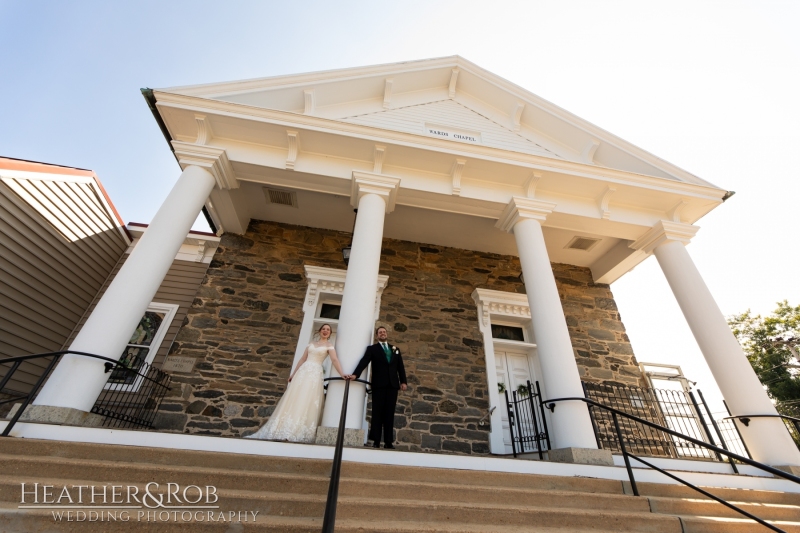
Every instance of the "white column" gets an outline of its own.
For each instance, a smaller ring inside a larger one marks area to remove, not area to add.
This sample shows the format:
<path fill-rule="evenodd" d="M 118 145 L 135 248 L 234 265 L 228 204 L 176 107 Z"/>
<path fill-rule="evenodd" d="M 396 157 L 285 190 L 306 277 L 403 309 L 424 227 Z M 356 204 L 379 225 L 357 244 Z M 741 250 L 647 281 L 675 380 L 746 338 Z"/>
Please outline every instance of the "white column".
<path fill-rule="evenodd" d="M 71 345 L 70 350 L 92 353 L 115 359 L 120 359 L 128 342 L 168 271 L 185 238 L 215 184 L 215 178 L 206 170 L 197 166 L 190 166 L 185 169 L 148 227 Z M 70 408 L 89 412 L 109 377 L 102 361 L 75 355 L 65 355 L 57 366 L 33 404 Z"/>
<path fill-rule="evenodd" d="M 666 221 L 661 221 L 633 244 L 632 248 L 654 253 L 710 369 L 733 415 L 763 414 L 778 414 L 775 408 L 757 377 L 685 247 L 699 228 L 691 225 Z M 779 418 L 752 418 L 748 428 L 740 425 L 742 436 L 755 460 L 772 465 L 800 465 L 800 453 Z"/>
<path fill-rule="evenodd" d="M 513 231 L 516 240 L 531 316 L 544 387 L 548 398 L 580 397 L 584 395 L 570 337 L 546 247 L 541 223 L 554 208 L 556 204 L 525 198 L 514 197 L 510 202 L 499 219 L 497 226 L 506 231 Z M 553 413 L 550 431 L 553 448 L 582 448 L 597 449 L 595 436 L 586 404 L 577 402 L 559 402 Z"/>
<path fill-rule="evenodd" d="M 353 172 L 351 192 L 351 204 L 358 209 L 337 330 L 336 351 L 345 372 L 352 372 L 359 362 L 372 338 L 372 331 L 375 324 L 375 308 L 378 291 L 378 279 L 385 215 L 393 210 L 400 179 L 369 173 Z M 352 382 L 350 386 L 346 424 L 347 428 L 360 429 L 363 422 L 363 412 L 367 390 L 362 383 Z M 337 427 L 340 419 L 344 383 L 335 381 L 329 384 L 321 426 Z M 339 375 L 333 368 L 330 375 Z"/>

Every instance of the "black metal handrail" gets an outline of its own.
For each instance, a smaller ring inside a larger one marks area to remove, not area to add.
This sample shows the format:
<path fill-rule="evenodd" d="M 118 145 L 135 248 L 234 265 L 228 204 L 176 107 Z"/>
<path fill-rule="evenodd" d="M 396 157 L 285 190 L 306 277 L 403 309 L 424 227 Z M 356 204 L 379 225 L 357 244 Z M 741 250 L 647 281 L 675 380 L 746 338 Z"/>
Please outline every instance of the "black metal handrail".
<path fill-rule="evenodd" d="M 347 379 L 340 377 L 330 377 L 322 381 L 328 381 L 341 380 L 345 381 L 345 386 L 339 423 L 329 486 L 322 528 L 322 533 L 333 533 L 335 527 L 336 511 L 338 500 L 338 495 L 345 428 L 350 381 L 357 381 L 369 385 L 368 381 L 360 379 Z"/>
<path fill-rule="evenodd" d="M 710 498 L 774 531 L 785 533 L 783 530 L 736 506 L 636 456 L 627 452 L 616 415 L 622 416 L 626 418 L 676 437 L 681 438 L 719 454 L 752 466 L 776 476 L 800 484 L 800 477 L 796 476 L 713 445 L 621 411 L 586 398 L 573 397 L 545 400 L 541 403 L 553 412 L 556 406 L 556 402 L 571 401 L 580 401 L 590 405 L 611 412 L 621 450 L 628 474 L 632 490 L 635 496 L 639 495 L 629 457 L 701 493 Z"/>
<path fill-rule="evenodd" d="M 12 362 L 12 366 L 0 382 L 0 392 L 4 389 L 20 366 L 21 362 L 32 360 L 52 357 L 49 363 L 27 395 L 24 394 L 0 401 L 0 405 L 24 399 L 22 403 L 0 436 L 9 436 L 10 432 L 34 397 L 45 380 L 62 356 L 69 354 L 92 358 L 104 361 L 105 373 L 109 373 L 117 367 L 125 371 L 130 370 L 120 360 L 85 352 L 66 350 L 62 351 L 26 355 L 0 359 L 0 364 L 8 364 Z M 149 376 L 139 374 L 142 379 L 157 383 Z"/>
<path fill-rule="evenodd" d="M 747 415 L 729 416 L 722 420 L 738 420 L 746 427 L 748 427 L 752 418 L 780 418 L 785 426 L 796 446 L 800 449 L 800 418 L 790 416 L 778 413 L 779 414 L 767 414 Z"/>
<path fill-rule="evenodd" d="M 725 417 L 724 419 L 737 419 L 743 423 L 746 427 L 749 426 L 750 419 L 755 418 L 781 418 L 785 420 L 789 420 L 795 423 L 800 423 L 800 418 L 790 416 L 781 414 L 759 414 L 755 415 L 742 415 Z"/>

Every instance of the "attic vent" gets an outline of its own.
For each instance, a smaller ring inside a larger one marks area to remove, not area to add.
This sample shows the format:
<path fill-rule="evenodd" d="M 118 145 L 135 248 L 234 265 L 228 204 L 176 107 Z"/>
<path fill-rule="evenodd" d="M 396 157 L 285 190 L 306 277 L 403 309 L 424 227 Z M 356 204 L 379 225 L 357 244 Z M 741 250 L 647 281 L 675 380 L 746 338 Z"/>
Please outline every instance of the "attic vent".
<path fill-rule="evenodd" d="M 588 251 L 592 249 L 601 239 L 592 238 L 576 236 L 567 244 L 566 249 L 571 249 L 584 251 Z"/>
<path fill-rule="evenodd" d="M 292 207 L 298 207 L 296 192 L 292 192 L 284 190 L 269 188 L 264 188 L 266 198 L 267 202 L 271 204 L 291 206 Z"/>

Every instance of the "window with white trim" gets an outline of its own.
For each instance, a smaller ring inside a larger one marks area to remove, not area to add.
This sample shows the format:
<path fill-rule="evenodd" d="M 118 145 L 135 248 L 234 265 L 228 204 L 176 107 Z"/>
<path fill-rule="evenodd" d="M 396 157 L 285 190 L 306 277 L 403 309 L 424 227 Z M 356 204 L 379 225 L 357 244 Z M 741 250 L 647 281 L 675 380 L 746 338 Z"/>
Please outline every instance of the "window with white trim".
<path fill-rule="evenodd" d="M 138 371 L 145 364 L 151 364 L 159 350 L 179 306 L 174 304 L 151 302 L 132 335 L 119 361 L 127 369 Z M 126 371 L 118 367 L 111 372 L 105 388 L 109 389 L 134 391 L 139 389 L 141 378 L 135 373 Z"/>

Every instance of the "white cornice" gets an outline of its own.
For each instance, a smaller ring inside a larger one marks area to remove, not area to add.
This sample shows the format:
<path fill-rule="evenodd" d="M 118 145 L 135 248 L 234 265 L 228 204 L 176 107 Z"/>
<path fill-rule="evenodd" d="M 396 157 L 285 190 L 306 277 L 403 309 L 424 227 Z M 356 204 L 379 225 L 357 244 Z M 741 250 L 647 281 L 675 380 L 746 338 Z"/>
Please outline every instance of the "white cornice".
<path fill-rule="evenodd" d="M 219 245 L 220 237 L 216 236 L 190 232 L 184 240 L 174 259 L 179 260 L 194 262 L 210 263 Z M 132 223 L 126 226 L 133 239 L 125 253 L 130 253 L 138 243 L 140 239 L 147 229 L 147 225 L 143 225 Z"/>
<path fill-rule="evenodd" d="M 558 172 L 610 184 L 619 184 L 678 195 L 691 196 L 721 202 L 727 191 L 710 185 L 701 185 L 651 176 L 620 170 L 483 146 L 449 141 L 416 134 L 393 131 L 317 117 L 189 96 L 158 92 L 158 108 L 170 108 L 194 113 L 199 112 L 275 125 L 284 128 L 295 128 L 362 139 L 370 141 L 450 154 L 454 156 L 478 159 L 529 168 L 533 170 Z"/>
<path fill-rule="evenodd" d="M 657 223 L 643 235 L 629 246 L 630 248 L 643 251 L 649 254 L 657 247 L 662 244 L 669 241 L 677 241 L 687 245 L 700 228 L 693 225 L 663 220 Z"/>
<path fill-rule="evenodd" d="M 225 190 L 238 188 L 239 184 L 236 177 L 225 150 L 217 147 L 186 143 L 179 141 L 171 141 L 175 155 L 182 169 L 193 165 L 201 167 L 207 170 L 214 176 L 218 188 Z"/>
<path fill-rule="evenodd" d="M 549 214 L 555 209 L 556 204 L 528 198 L 520 197 L 513 197 L 501 214 L 497 222 L 496 227 L 509 233 L 519 220 L 531 219 L 544 222 Z"/>
<path fill-rule="evenodd" d="M 354 171 L 352 175 L 351 188 L 351 205 L 356 208 L 362 196 L 366 194 L 376 194 L 384 198 L 386 206 L 386 213 L 390 213 L 394 210 L 400 183 L 400 178 L 364 172 Z"/>

